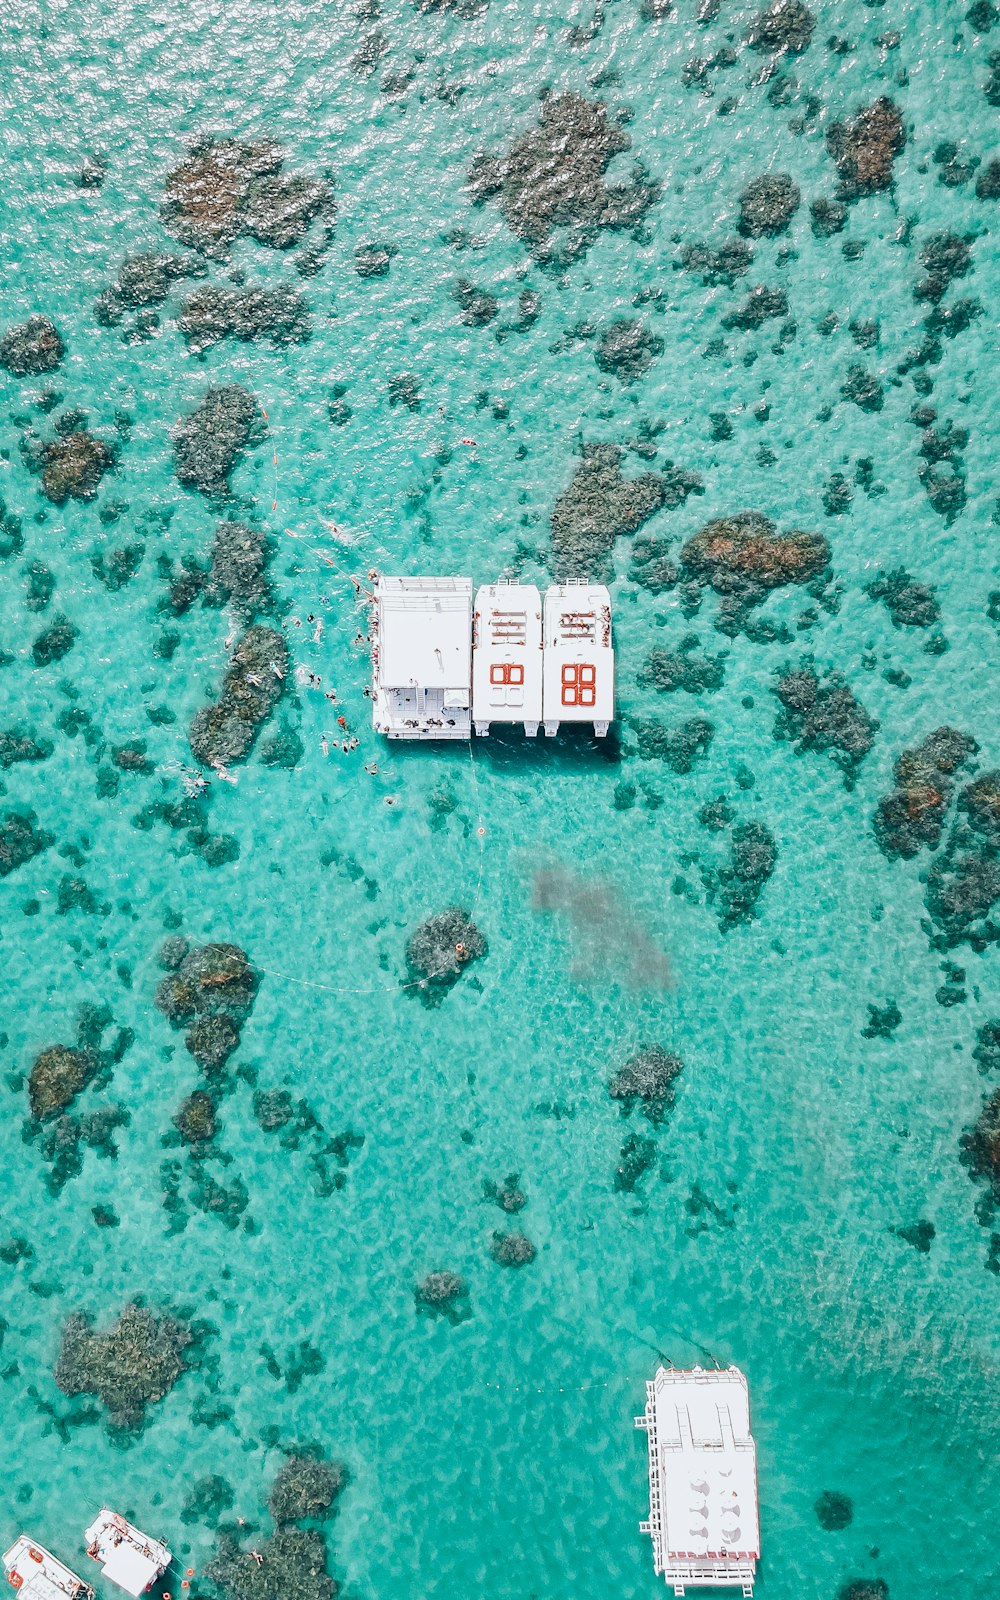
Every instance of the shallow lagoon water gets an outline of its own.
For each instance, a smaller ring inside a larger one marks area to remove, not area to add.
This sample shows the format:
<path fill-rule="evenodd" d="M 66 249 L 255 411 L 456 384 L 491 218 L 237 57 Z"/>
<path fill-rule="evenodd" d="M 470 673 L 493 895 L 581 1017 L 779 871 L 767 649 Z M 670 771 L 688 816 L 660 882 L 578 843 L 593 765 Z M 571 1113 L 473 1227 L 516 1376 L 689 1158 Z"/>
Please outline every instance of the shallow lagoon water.
<path fill-rule="evenodd" d="M 2 377 L 2 495 L 24 524 L 25 551 L 2 566 L 3 719 L 53 743 L 47 761 L 6 770 L 2 806 L 30 804 L 56 843 L 3 881 L 3 1237 L 28 1239 L 34 1255 L 3 1266 L 4 1517 L 69 1558 L 97 1501 L 117 1504 L 204 1571 L 215 1530 L 180 1518 L 195 1483 L 216 1472 L 258 1530 L 283 1443 L 315 1442 L 352 1472 L 330 1533 L 331 1571 L 357 1599 L 456 1593 L 539 1600 L 658 1593 L 639 1519 L 646 1514 L 644 1441 L 630 1429 L 656 1359 L 736 1361 L 749 1375 L 760 1462 L 764 1600 L 831 1594 L 850 1579 L 882 1577 L 892 1596 L 973 1600 L 995 1579 L 996 1281 L 958 1145 L 987 1088 L 971 1056 L 977 1028 L 999 1011 L 996 953 L 930 948 L 921 879 L 930 858 L 886 862 L 871 825 L 898 754 L 944 722 L 975 735 L 982 771 L 995 763 L 994 418 L 987 363 L 998 288 L 993 203 L 936 181 L 941 140 L 989 160 L 988 34 L 931 5 L 824 6 L 787 106 L 775 106 L 742 37 L 753 11 L 727 6 L 702 25 L 687 0 L 656 24 L 618 0 L 586 44 L 566 39 L 592 12 L 494 2 L 477 19 L 388 3 L 375 21 L 330 7 L 14 6 L 0 51 L 5 127 L 3 326 L 44 311 L 64 334 L 67 359 L 46 378 Z M 796 631 L 810 597 L 785 588 L 760 610 L 792 630 L 791 644 L 723 637 L 710 591 L 695 619 L 628 580 L 629 540 L 614 550 L 623 758 L 578 738 L 529 747 L 512 737 L 448 751 L 385 749 L 371 735 L 352 579 L 371 568 L 544 575 L 549 515 L 587 440 L 629 445 L 644 419 L 663 421 L 653 461 L 627 455 L 626 476 L 675 463 L 702 476 L 705 491 L 645 525 L 678 548 L 709 518 L 749 506 L 829 538 L 841 608 Z M 157 219 L 164 178 L 194 133 L 279 139 L 289 171 L 330 172 L 339 210 L 325 268 L 301 280 L 287 255 L 240 241 L 231 259 L 255 283 L 294 282 L 310 302 L 313 338 L 286 350 L 227 341 L 195 359 L 175 327 L 178 287 L 150 341 L 129 345 L 91 308 L 128 251 L 175 248 Z M 250 761 L 212 791 L 208 827 L 238 840 L 239 860 L 210 868 L 165 824 L 131 826 L 142 806 L 178 795 L 189 719 L 222 682 L 226 612 L 199 608 L 164 620 L 156 557 L 207 556 L 216 520 L 232 513 L 267 525 L 279 546 L 271 571 L 292 656 L 333 686 L 360 748 L 322 755 L 337 711 L 305 688 L 280 713 L 305 743 L 294 772 Z M 471 208 L 464 177 L 477 151 L 500 152 L 534 120 L 546 84 L 630 106 L 632 152 L 664 186 L 639 238 L 607 231 L 562 274 L 535 265 L 492 203 Z M 250 1195 L 239 1229 L 194 1209 L 180 1232 L 163 1206 L 161 1141 L 198 1071 L 154 1003 L 159 945 L 178 923 L 192 941 L 236 940 L 263 974 L 217 1139 Z M 73 1410 L 51 1378 L 66 1316 L 83 1307 L 104 1327 L 133 1295 L 210 1321 L 215 1369 L 184 1376 L 127 1449 L 99 1423 L 55 1425 Z M 132 1109 L 114 1161 L 87 1150 L 82 1172 L 53 1197 L 37 1149 L 22 1142 L 26 1073 L 40 1048 L 72 1039 L 80 1003 L 104 1003 L 136 1036 L 105 1096 Z M 851 791 L 829 757 L 774 740 L 774 673 L 807 652 L 843 676 L 881 726 Z M 170 430 L 212 383 L 242 382 L 266 409 L 270 432 L 233 473 L 234 504 L 221 513 L 174 478 Z M 883 93 L 901 105 L 908 136 L 891 191 L 854 202 L 843 234 L 814 238 L 807 203 L 837 184 L 824 129 Z M 94 502 L 50 506 L 19 458 L 18 437 L 48 385 L 120 448 Z M 729 847 L 696 816 L 718 794 L 774 832 L 779 857 L 751 922 L 722 934 L 693 859 L 718 864 Z M 926 397 L 897 368 L 922 337 L 918 248 L 942 230 L 975 235 L 972 272 L 950 291 L 978 297 L 984 313 L 944 347 Z M 790 171 L 804 198 L 786 236 L 754 241 L 754 268 L 731 289 L 674 269 L 683 245 L 731 238 L 745 184 L 764 170 Z M 456 901 L 472 910 L 490 951 L 433 1010 L 405 987 L 405 940 L 422 918 Z M 252 1118 L 250 1078 L 307 1099 L 329 1134 L 364 1134 L 338 1193 L 316 1194 L 307 1149 L 286 1150 Z M 659 1131 L 621 1119 L 606 1080 L 638 1046 L 655 1040 L 684 1058 L 675 1111 Z M 965 509 L 948 525 L 919 481 L 919 400 L 968 430 Z M 718 692 L 660 696 L 636 682 L 650 649 L 692 633 L 728 661 Z M 896 629 L 862 585 L 901 564 L 938 591 L 947 653 L 925 654 L 926 632 Z M 642 309 L 664 352 L 632 387 L 601 371 L 578 324 L 605 325 Z M 100 796 L 92 753 L 55 726 L 70 690 L 112 746 L 143 738 L 155 770 Z M 716 737 L 688 776 L 631 753 L 630 717 L 709 718 Z M 519 1272 L 493 1263 L 488 1240 L 507 1220 L 482 1191 L 515 1170 L 530 1200 L 518 1219 L 539 1253 Z M 610 897 L 606 939 L 594 940 L 581 913 L 533 910 L 535 874 L 552 867 Z M 472 1315 L 458 1326 L 416 1315 L 413 1285 L 438 1266 L 467 1278 Z M 786 290 L 795 337 L 720 328 L 755 283 Z M 866 456 L 887 492 L 827 517 L 823 489 Z M 147 547 L 138 577 L 114 595 L 94 579 L 92 553 L 137 539 Z M 632 1196 L 612 1188 L 622 1140 L 633 1130 L 656 1139 L 657 1164 Z M 62 662 L 34 668 L 30 642 L 63 612 L 81 635 Z M 463 276 L 501 300 L 497 324 L 466 327 L 452 289 Z M 839 393 L 853 362 L 882 377 L 884 409 L 867 415 Z M 399 245 L 387 277 L 358 277 L 354 249 L 373 240 Z M 825 1533 L 812 1507 L 825 1489 L 852 1497 L 852 1525 Z M 25 565 L 38 559 L 57 580 L 47 613 L 28 611 Z M 891 1038 L 863 1038 L 869 1008 L 894 999 L 903 1019 Z M 63 874 L 83 876 L 98 909 L 57 911 Z M 322 1370 L 290 1384 L 280 1374 L 304 1339 L 321 1352 Z M 542 296 L 535 325 L 497 340 L 525 288 Z M 729 44 L 737 61 L 688 86 L 683 67 Z M 373 30 L 390 48 L 369 78 L 349 64 Z M 965 1004 L 939 1004 L 945 958 L 965 969 Z M 97 149 L 109 157 L 102 188 L 79 189 L 74 174 Z M 390 404 L 390 377 L 416 376 L 421 409 Z M 937 1230 L 927 1255 L 892 1232 L 924 1218 Z M 859 350 L 850 321 L 880 321 L 879 345 Z M 169 662 L 151 648 L 167 625 L 182 635 Z M 327 413 L 337 383 L 353 413 L 342 428 Z M 96 1228 L 93 1206 L 113 1206 L 121 1225 Z"/>

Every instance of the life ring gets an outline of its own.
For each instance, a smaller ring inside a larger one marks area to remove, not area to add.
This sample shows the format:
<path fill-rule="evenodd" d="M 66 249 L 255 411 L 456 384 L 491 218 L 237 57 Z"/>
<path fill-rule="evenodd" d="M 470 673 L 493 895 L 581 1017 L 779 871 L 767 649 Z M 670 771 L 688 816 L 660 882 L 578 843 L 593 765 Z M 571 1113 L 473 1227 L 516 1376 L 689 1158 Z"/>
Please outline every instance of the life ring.
<path fill-rule="evenodd" d="M 12 1569 L 8 1573 L 8 1581 L 15 1589 L 19 1589 L 23 1583 L 23 1578 L 17 1571 Z"/>
<path fill-rule="evenodd" d="M 40 1564 L 44 1561 L 43 1553 L 34 1547 L 29 1546 L 28 1553 L 32 1560 Z"/>

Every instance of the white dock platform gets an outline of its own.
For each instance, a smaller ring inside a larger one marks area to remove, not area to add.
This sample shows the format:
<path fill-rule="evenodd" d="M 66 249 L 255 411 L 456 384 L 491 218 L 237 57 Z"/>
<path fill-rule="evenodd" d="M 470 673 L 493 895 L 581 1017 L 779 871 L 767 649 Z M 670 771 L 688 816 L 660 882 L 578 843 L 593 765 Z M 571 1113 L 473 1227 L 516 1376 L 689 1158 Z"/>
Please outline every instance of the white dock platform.
<path fill-rule="evenodd" d="M 473 621 L 473 660 L 472 693 L 473 721 L 477 735 L 487 736 L 491 723 L 523 724 L 526 735 L 536 737 L 542 717 L 543 684 L 542 655 L 542 605 L 538 587 L 508 582 L 482 586 L 476 593 Z"/>
<path fill-rule="evenodd" d="M 685 1595 L 685 1585 L 729 1587 L 750 1598 L 760 1549 L 755 1445 L 750 1433 L 748 1385 L 739 1369 L 681 1371 L 660 1367 L 647 1388 L 646 1412 L 634 1422 L 648 1433 L 650 1516 L 639 1528 L 652 1538 L 655 1569 L 679 1597 Z"/>
<path fill-rule="evenodd" d="M 563 585 L 553 585 L 546 590 L 544 610 L 543 718 L 545 736 L 555 736 L 561 723 L 593 722 L 596 736 L 605 737 L 614 715 L 614 654 L 612 644 L 610 593 L 606 587 L 576 580 Z"/>
<path fill-rule="evenodd" d="M 2 1561 L 5 1574 L 11 1587 L 20 1594 L 20 1600 L 80 1600 L 84 1597 L 93 1600 L 94 1591 L 43 1546 L 33 1541 L 26 1534 L 20 1534 L 14 1544 L 3 1554 Z"/>
<path fill-rule="evenodd" d="M 375 580 L 372 612 L 373 716 L 375 729 L 389 738 L 427 740 L 469 739 L 471 732 L 471 666 L 472 592 L 470 579 L 454 577 L 379 577 Z"/>
<path fill-rule="evenodd" d="M 102 1564 L 102 1576 L 136 1599 L 149 1589 L 169 1566 L 172 1558 L 170 1550 L 161 1542 L 147 1536 L 110 1508 L 105 1507 L 84 1533 L 88 1556 Z"/>

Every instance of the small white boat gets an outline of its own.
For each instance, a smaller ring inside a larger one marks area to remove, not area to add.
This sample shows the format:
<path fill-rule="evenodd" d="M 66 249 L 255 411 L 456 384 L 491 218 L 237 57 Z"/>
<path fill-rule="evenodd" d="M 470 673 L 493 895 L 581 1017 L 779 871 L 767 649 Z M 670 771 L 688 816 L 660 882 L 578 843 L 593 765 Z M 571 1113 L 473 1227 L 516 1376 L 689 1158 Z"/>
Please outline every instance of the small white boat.
<path fill-rule="evenodd" d="M 3 1555 L 2 1560 L 7 1581 L 15 1591 L 20 1591 L 21 1600 L 83 1600 L 83 1596 L 92 1600 L 95 1591 L 41 1545 L 33 1541 L 26 1534 L 20 1534 L 15 1542 Z"/>
<path fill-rule="evenodd" d="M 105 1506 L 84 1534 L 88 1556 L 101 1563 L 103 1576 L 135 1599 L 149 1590 L 170 1565 L 173 1556 L 166 1545 L 144 1534 L 119 1514 Z"/>

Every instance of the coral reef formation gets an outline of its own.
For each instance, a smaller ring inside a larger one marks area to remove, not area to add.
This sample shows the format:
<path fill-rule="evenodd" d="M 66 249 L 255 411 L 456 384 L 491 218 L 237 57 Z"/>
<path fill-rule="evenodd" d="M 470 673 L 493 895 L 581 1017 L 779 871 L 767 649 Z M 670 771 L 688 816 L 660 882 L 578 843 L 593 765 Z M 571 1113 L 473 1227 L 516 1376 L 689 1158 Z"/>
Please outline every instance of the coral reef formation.
<path fill-rule="evenodd" d="M 65 347 L 58 330 L 49 318 L 41 315 L 32 315 L 24 324 L 10 326 L 0 339 L 0 365 L 15 376 L 35 375 L 56 369 L 64 357 Z"/>
<path fill-rule="evenodd" d="M 698 275 L 705 286 L 725 285 L 732 288 L 737 278 L 748 271 L 754 260 L 752 248 L 742 238 L 732 238 L 716 249 L 706 245 L 690 244 L 683 248 L 679 264 L 685 271 Z"/>
<path fill-rule="evenodd" d="M 623 1143 L 613 1178 L 613 1188 L 615 1192 L 633 1194 L 646 1176 L 656 1166 L 657 1148 L 654 1140 L 632 1132 Z"/>
<path fill-rule="evenodd" d="M 465 909 L 453 906 L 426 919 L 409 938 L 405 953 L 409 982 L 428 1005 L 438 1005 L 471 963 L 483 957 L 487 952 L 486 940 Z"/>
<path fill-rule="evenodd" d="M 628 1115 L 635 1107 L 639 1107 L 646 1118 L 655 1125 L 661 1124 L 673 1107 L 676 1097 L 676 1083 L 683 1069 L 681 1058 L 657 1045 L 649 1045 L 642 1048 L 627 1060 L 610 1078 L 608 1088 L 610 1096 L 621 1103 L 624 1114 Z"/>
<path fill-rule="evenodd" d="M 518 1268 L 533 1262 L 537 1253 L 534 1244 L 523 1232 L 515 1230 L 507 1233 L 497 1230 L 492 1233 L 489 1248 L 493 1260 L 501 1265 Z"/>
<path fill-rule="evenodd" d="M 606 574 L 609 556 L 618 537 L 634 533 L 665 503 L 664 481 L 655 473 L 645 473 L 633 478 L 624 478 L 621 469 L 623 453 L 617 446 L 605 443 L 584 444 L 581 463 L 568 487 L 557 498 L 550 518 L 554 573 L 559 580 L 571 577 L 599 577 Z"/>
<path fill-rule="evenodd" d="M 43 829 L 37 827 L 37 814 L 31 809 L 25 807 L 0 813 L 0 878 L 5 877 L 54 844 L 54 836 Z"/>
<path fill-rule="evenodd" d="M 702 867 L 702 877 L 709 903 L 717 909 L 720 930 L 724 933 L 758 916 L 758 903 L 765 885 L 773 873 L 777 859 L 777 850 L 774 837 L 769 828 L 761 821 L 752 820 L 736 823 L 731 830 L 729 859 L 721 866 L 707 865 Z"/>
<path fill-rule="evenodd" d="M 613 158 L 630 148 L 631 141 L 618 122 L 609 121 L 607 106 L 571 92 L 544 96 L 540 122 L 517 137 L 504 157 L 477 156 L 468 178 L 474 203 L 496 198 L 508 226 L 541 262 L 562 265 L 585 253 L 603 228 L 634 228 L 659 196 L 659 185 L 637 166 L 630 184 L 608 185 L 605 172 Z"/>
<path fill-rule="evenodd" d="M 872 600 L 884 603 L 894 627 L 927 628 L 940 619 L 940 606 L 934 590 L 930 585 L 915 579 L 904 568 L 900 567 L 886 572 L 865 585 L 865 592 Z"/>
<path fill-rule="evenodd" d="M 739 233 L 748 238 L 773 237 L 786 231 L 801 202 L 800 191 L 788 173 L 769 173 L 752 180 L 740 196 Z"/>
<path fill-rule="evenodd" d="M 815 16 L 801 0 L 775 0 L 772 4 L 756 15 L 746 32 L 745 37 L 752 50 L 777 56 L 783 54 L 800 54 L 808 48 L 815 26 Z"/>
<path fill-rule="evenodd" d="M 184 160 L 167 175 L 160 215 L 164 226 L 183 244 L 217 259 L 225 259 L 236 239 L 246 235 L 271 248 L 286 249 L 300 242 L 316 216 L 333 214 L 332 192 L 328 181 L 299 175 L 282 177 L 283 155 L 278 144 L 205 136 L 193 142 Z"/>
<path fill-rule="evenodd" d="M 683 577 L 696 585 L 709 585 L 720 597 L 718 625 L 720 631 L 734 636 L 745 626 L 749 614 L 772 589 L 822 578 L 829 566 L 830 546 L 822 535 L 795 529 L 781 534 L 771 519 L 756 511 L 743 511 L 727 517 L 714 518 L 685 544 L 679 556 Z"/>
<path fill-rule="evenodd" d="M 95 319 L 103 326 L 115 326 L 121 323 L 129 311 L 141 312 L 166 300 L 175 281 L 205 270 L 190 258 L 148 252 L 125 257 L 119 269 L 116 280 L 102 291 L 94 307 Z M 145 321 L 140 325 L 147 328 L 152 325 Z"/>
<path fill-rule="evenodd" d="M 435 1317 L 442 1317 L 454 1324 L 464 1321 L 471 1313 L 469 1298 L 469 1287 L 464 1279 L 449 1269 L 431 1271 L 415 1288 L 414 1295 L 417 1311 Z"/>
<path fill-rule="evenodd" d="M 99 1069 L 99 1061 L 95 1052 L 57 1044 L 44 1050 L 35 1059 L 30 1070 L 28 1082 L 29 1105 L 32 1118 L 39 1122 L 48 1121 L 69 1107 L 88 1084 Z"/>
<path fill-rule="evenodd" d="M 673 726 L 668 726 L 654 718 L 632 718 L 631 726 L 635 734 L 638 754 L 644 760 L 663 760 L 676 774 L 683 775 L 690 773 L 696 761 L 703 759 L 714 736 L 714 726 L 704 717 L 695 717 Z"/>
<path fill-rule="evenodd" d="M 242 522 L 228 521 L 217 524 L 212 547 L 210 567 L 203 590 L 203 603 L 216 606 L 230 605 L 246 621 L 273 609 L 274 599 L 268 579 L 267 570 L 274 553 L 274 544 L 265 531 Z"/>
<path fill-rule="evenodd" d="M 21 453 L 28 469 L 41 477 L 42 491 L 53 504 L 62 505 L 69 498 L 93 500 L 104 474 L 114 465 L 115 453 L 106 441 L 90 432 L 86 415 L 77 409 L 62 414 L 54 420 L 55 437 L 47 441 L 29 429 L 21 438 Z"/>
<path fill-rule="evenodd" d="M 329 1461 L 318 1455 L 296 1453 L 290 1455 L 277 1474 L 268 1501 L 269 1509 L 276 1527 L 304 1520 L 325 1520 L 332 1512 L 348 1481 L 347 1469 L 341 1463 Z"/>
<path fill-rule="evenodd" d="M 175 1027 L 187 1027 L 204 1018 L 224 1019 L 238 1031 L 250 1014 L 259 984 L 259 976 L 250 963 L 244 950 L 232 943 L 210 943 L 188 949 L 175 969 L 162 979 L 156 991 L 155 1004 Z"/>
<path fill-rule="evenodd" d="M 914 857 L 924 846 L 934 850 L 940 842 L 948 808 L 953 795 L 955 774 L 975 754 L 978 747 L 972 737 L 943 725 L 932 732 L 917 746 L 902 752 L 894 767 L 895 789 L 880 800 L 874 823 L 875 838 L 881 851 L 890 859 Z"/>
<path fill-rule="evenodd" d="M 763 285 L 757 285 L 749 293 L 739 307 L 723 319 L 723 327 L 745 331 L 754 331 L 760 328 L 766 321 L 788 315 L 788 301 L 786 293 L 780 289 L 771 289 Z"/>
<path fill-rule="evenodd" d="M 191 350 L 201 352 L 229 336 L 245 342 L 266 337 L 276 347 L 303 342 L 312 334 L 307 303 L 302 294 L 288 285 L 279 285 L 274 288 L 226 289 L 206 284 L 186 299 L 177 318 L 178 326 Z"/>
<path fill-rule="evenodd" d="M 189 742 L 195 758 L 201 763 L 215 767 L 243 760 L 250 754 L 260 728 L 268 719 L 283 695 L 288 664 L 288 651 L 282 634 L 255 623 L 239 638 L 217 702 L 195 712 L 189 732 Z"/>
<path fill-rule="evenodd" d="M 174 436 L 175 469 L 179 481 L 212 499 L 225 499 L 230 493 L 229 477 L 244 451 L 261 441 L 264 436 L 264 425 L 259 406 L 253 396 L 239 385 L 209 388 L 195 409 L 179 424 Z"/>
<path fill-rule="evenodd" d="M 680 690 L 693 694 L 712 692 L 720 688 L 724 679 L 726 653 L 714 657 L 693 654 L 701 646 L 697 634 L 688 634 L 681 640 L 676 650 L 659 647 L 652 648 L 638 676 L 640 686 L 653 688 L 661 692 Z"/>
<path fill-rule="evenodd" d="M 494 1180 L 483 1180 L 483 1193 L 485 1198 L 493 1202 L 506 1213 L 515 1214 L 524 1208 L 528 1203 L 527 1195 L 520 1185 L 520 1175 L 517 1171 L 508 1174 L 499 1185 Z"/>
<path fill-rule="evenodd" d="M 662 338 L 651 332 L 641 320 L 623 318 L 612 322 L 602 334 L 595 351 L 595 362 L 599 369 L 612 374 L 625 385 L 630 385 L 639 379 L 663 352 L 665 347 Z"/>
<path fill-rule="evenodd" d="M 860 764 L 871 749 L 879 724 L 869 714 L 838 673 L 832 671 L 822 679 L 809 660 L 795 669 L 785 667 L 772 687 L 781 707 L 774 726 L 774 738 L 794 742 L 800 754 L 807 750 L 830 752 L 844 774 L 845 786 L 852 787 Z"/>
<path fill-rule="evenodd" d="M 185 1352 L 194 1340 L 190 1328 L 168 1316 L 157 1317 L 138 1304 L 127 1304 L 108 1333 L 95 1332 L 92 1319 L 83 1311 L 72 1314 L 65 1325 L 61 1349 L 54 1372 L 55 1382 L 66 1395 L 95 1394 L 108 1411 L 109 1426 L 123 1432 L 138 1432 L 144 1424 L 146 1407 L 165 1397 L 186 1369 Z"/>
<path fill-rule="evenodd" d="M 828 148 L 840 175 L 839 195 L 842 199 L 851 200 L 889 188 L 893 179 L 893 162 L 905 146 L 906 138 L 901 113 L 892 101 L 884 97 L 863 108 L 850 121 L 832 124 L 826 134 Z"/>

